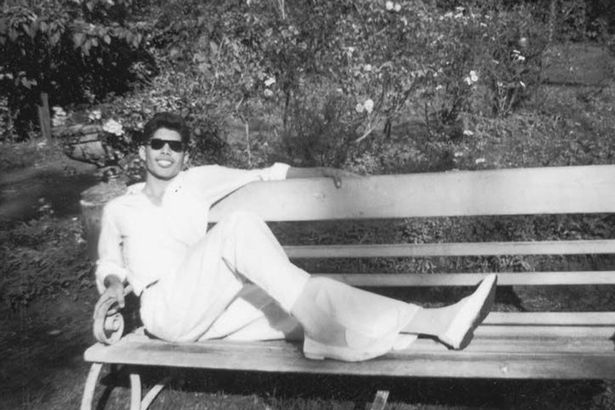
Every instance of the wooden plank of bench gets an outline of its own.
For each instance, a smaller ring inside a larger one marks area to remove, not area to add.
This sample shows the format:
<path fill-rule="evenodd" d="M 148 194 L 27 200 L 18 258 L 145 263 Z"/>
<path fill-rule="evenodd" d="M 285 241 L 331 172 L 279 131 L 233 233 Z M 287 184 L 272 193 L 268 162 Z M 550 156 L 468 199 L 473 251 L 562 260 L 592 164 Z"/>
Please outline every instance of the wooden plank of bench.
<path fill-rule="evenodd" d="M 300 345 L 283 342 L 245 342 L 213 341 L 191 344 L 175 344 L 156 341 L 132 341 L 125 339 L 112 346 L 94 345 L 85 352 L 85 359 L 90 362 L 117 363 L 179 367 L 276 372 L 389 376 L 502 378 L 575 378 L 606 379 L 615 377 L 615 355 L 611 344 L 609 350 L 601 350 L 592 344 L 574 347 L 559 340 L 530 341 L 525 345 L 526 339 L 515 340 L 516 350 L 511 350 L 506 340 L 494 338 L 472 343 L 468 348 L 462 351 L 449 351 L 433 341 L 420 339 L 409 349 L 392 352 L 384 356 L 363 363 L 351 363 L 328 360 L 316 361 L 305 359 L 300 350 Z"/>
<path fill-rule="evenodd" d="M 573 339 L 585 342 L 590 339 L 607 340 L 611 339 L 615 334 L 615 327 L 599 326 L 595 327 L 589 326 L 556 326 L 550 325 L 546 326 L 534 325 L 521 326 L 495 325 L 484 325 L 475 330 L 475 336 L 490 338 L 505 338 L 514 341 L 521 339 L 530 339 L 534 338 L 538 340 L 551 339 Z M 609 343 L 614 351 L 612 342 Z"/>
<path fill-rule="evenodd" d="M 252 183 L 235 192 L 212 208 L 209 217 L 211 222 L 215 222 L 228 213 L 239 210 L 256 212 L 266 220 L 273 221 L 422 217 L 486 215 L 513 215 L 579 213 L 602 213 L 615 212 L 615 166 L 611 165 L 513 169 L 396 175 L 384 175 L 346 179 L 340 189 L 336 189 L 329 178 L 300 179 L 272 182 Z"/>
<path fill-rule="evenodd" d="M 334 245 L 312 245 L 284 246 L 285 251 L 290 258 L 362 258 L 385 257 L 422 257 L 445 256 L 478 256 L 501 255 L 553 255 L 576 254 L 596 254 L 615 253 L 615 240 L 611 239 L 599 240 L 548 241 L 506 242 L 441 243 L 409 244 Z"/>
<path fill-rule="evenodd" d="M 523 326 L 534 324 L 538 324 L 544 326 L 564 325 L 569 326 L 606 326 L 612 328 L 615 334 L 615 312 L 490 312 L 482 325 L 500 325 Z"/>
<path fill-rule="evenodd" d="M 354 286 L 367 287 L 397 287 L 474 286 L 489 273 L 436 273 L 430 274 L 400 273 L 312 273 L 313 276 L 323 276 L 347 283 Z M 615 284 L 615 271 L 554 271 L 552 272 L 497 272 L 499 286 L 531 285 L 599 285 Z"/>

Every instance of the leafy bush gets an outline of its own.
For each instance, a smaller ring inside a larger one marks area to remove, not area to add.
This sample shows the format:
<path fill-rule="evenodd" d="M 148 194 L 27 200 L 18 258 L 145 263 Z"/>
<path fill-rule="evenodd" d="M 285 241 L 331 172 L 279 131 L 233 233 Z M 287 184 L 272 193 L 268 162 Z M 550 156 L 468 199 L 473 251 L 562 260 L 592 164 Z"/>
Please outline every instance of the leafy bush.
<path fill-rule="evenodd" d="M 323 89 L 323 97 L 314 92 L 295 97 L 290 105 L 288 113 L 290 120 L 283 135 L 283 149 L 293 163 L 302 166 L 321 166 L 325 165 L 341 167 L 352 149 L 352 144 L 358 136 L 358 122 L 349 122 L 347 114 L 354 107 L 338 92 L 330 93 Z"/>
<path fill-rule="evenodd" d="M 100 0 L 71 1 L 65 0 L 54 0 L 42 2 L 26 0 L 14 0 L 5 5 L 0 21 L 0 54 L 5 57 L 0 64 L 0 93 L 8 96 L 8 106 L 11 110 L 15 127 L 21 138 L 25 138 L 35 119 L 36 105 L 40 103 L 40 93 L 50 94 L 51 104 L 63 105 L 72 102 L 96 100 L 110 91 L 124 92 L 131 80 L 141 79 L 148 69 L 144 64 L 150 62 L 143 46 L 142 26 L 127 19 L 133 0 L 122 0 L 111 2 Z"/>

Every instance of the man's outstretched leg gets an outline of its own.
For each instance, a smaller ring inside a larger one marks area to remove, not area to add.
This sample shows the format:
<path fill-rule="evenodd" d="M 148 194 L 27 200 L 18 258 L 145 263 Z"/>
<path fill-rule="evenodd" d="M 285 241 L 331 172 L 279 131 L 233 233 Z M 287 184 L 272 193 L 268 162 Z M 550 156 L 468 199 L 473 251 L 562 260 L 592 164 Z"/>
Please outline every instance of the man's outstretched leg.
<path fill-rule="evenodd" d="M 496 275 L 490 275 L 482 281 L 474 293 L 455 304 L 441 308 L 428 309 L 354 288 L 345 284 L 324 278 L 311 278 L 293 308 L 292 313 L 298 317 L 303 317 L 302 323 L 305 331 L 304 349 L 306 356 L 317 359 L 330 358 L 348 361 L 359 361 L 379 356 L 398 346 L 404 347 L 404 335 L 427 335 L 434 336 L 444 344 L 453 349 L 462 349 L 471 341 L 474 329 L 484 320 L 494 301 L 496 282 Z"/>
<path fill-rule="evenodd" d="M 234 216 L 225 231 L 222 257 L 231 269 L 239 273 L 263 289 L 281 305 L 283 309 L 292 314 L 304 328 L 305 339 L 304 350 L 306 355 L 316 357 L 323 356 L 346 360 L 363 360 L 381 355 L 392 349 L 404 338 L 400 333 L 413 335 L 422 334 L 434 336 L 450 348 L 462 349 L 470 342 L 474 330 L 486 316 L 493 303 L 496 285 L 496 275 L 486 277 L 474 293 L 455 304 L 444 308 L 428 309 L 362 290 L 330 279 L 311 277 L 289 261 L 282 248 L 265 223 L 255 215 L 242 213 Z"/>

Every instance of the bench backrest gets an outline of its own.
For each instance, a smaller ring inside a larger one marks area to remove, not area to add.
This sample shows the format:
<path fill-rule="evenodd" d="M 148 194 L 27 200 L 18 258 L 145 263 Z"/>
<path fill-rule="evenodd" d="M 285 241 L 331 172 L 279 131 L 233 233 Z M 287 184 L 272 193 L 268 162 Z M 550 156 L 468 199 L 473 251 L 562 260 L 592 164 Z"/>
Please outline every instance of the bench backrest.
<path fill-rule="evenodd" d="M 212 209 L 210 219 L 214 221 L 231 211 L 241 209 L 256 212 L 266 220 L 271 221 L 420 217 L 489 215 L 555 214 L 568 213 L 598 213 L 615 211 L 615 165 L 514 169 L 374 176 L 344 179 L 342 188 L 336 189 L 330 179 L 289 180 L 270 183 L 253 183 L 231 194 Z"/>
<path fill-rule="evenodd" d="M 330 179 L 289 180 L 271 183 L 253 183 L 231 194 L 212 209 L 210 215 L 212 222 L 235 210 L 248 210 L 258 214 L 268 221 L 297 221 L 351 219 L 457 216 L 586 213 L 615 213 L 615 165 L 587 166 L 497 170 L 374 176 L 345 180 L 341 189 L 336 189 Z M 299 258 L 408 257 L 516 255 L 565 255 L 615 253 L 615 240 L 607 239 L 589 240 L 560 240 L 556 241 L 436 243 L 416 244 L 326 245 L 284 246 L 290 257 Z M 359 286 L 450 286 L 473 285 L 481 278 L 480 274 L 466 273 L 445 275 L 417 274 L 393 275 L 389 274 L 354 275 L 350 274 L 340 275 L 342 279 Z M 615 284 L 615 272 L 609 271 L 591 272 L 530 272 L 500 273 L 500 285 Z"/>

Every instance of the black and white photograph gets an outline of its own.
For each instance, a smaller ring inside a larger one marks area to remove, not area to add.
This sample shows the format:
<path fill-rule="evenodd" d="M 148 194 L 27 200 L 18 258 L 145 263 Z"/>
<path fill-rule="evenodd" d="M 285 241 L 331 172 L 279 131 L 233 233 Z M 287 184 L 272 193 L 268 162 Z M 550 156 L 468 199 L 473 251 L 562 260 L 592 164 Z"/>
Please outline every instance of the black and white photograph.
<path fill-rule="evenodd" d="M 163 410 L 221 409 L 276 410 L 426 410 L 531 409 L 610 410 L 615 404 L 615 1 L 599 0 L 1 0 L 0 9 L 0 409 Z"/>

